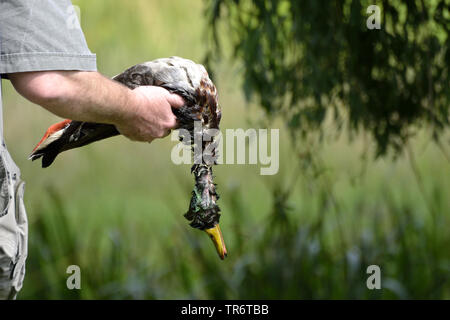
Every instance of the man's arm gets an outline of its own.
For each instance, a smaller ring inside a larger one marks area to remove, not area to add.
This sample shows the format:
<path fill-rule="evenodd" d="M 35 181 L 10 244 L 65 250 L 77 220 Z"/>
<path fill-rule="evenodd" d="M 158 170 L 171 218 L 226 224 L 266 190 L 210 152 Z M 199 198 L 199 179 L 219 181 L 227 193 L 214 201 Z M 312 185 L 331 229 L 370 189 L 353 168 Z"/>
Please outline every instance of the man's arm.
<path fill-rule="evenodd" d="M 49 111 L 61 117 L 79 121 L 105 123 L 115 125 L 120 132 L 132 140 L 143 141 L 151 141 L 155 138 L 165 137 L 176 125 L 176 118 L 171 111 L 171 107 L 181 107 L 184 103 L 183 99 L 177 95 L 171 93 L 164 88 L 152 86 L 143 86 L 132 90 L 117 82 L 111 80 L 96 72 L 68 71 L 44 71 L 40 72 L 26 72 L 8 74 L 15 89 L 28 100 L 40 105 Z"/>

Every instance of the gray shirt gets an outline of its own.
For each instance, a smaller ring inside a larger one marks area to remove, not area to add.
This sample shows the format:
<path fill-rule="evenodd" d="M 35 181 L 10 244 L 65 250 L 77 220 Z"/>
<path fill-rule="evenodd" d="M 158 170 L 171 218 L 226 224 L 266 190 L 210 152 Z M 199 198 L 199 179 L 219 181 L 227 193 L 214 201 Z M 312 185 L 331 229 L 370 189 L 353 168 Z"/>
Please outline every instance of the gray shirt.
<path fill-rule="evenodd" d="M 0 77 L 7 78 L 8 73 L 32 71 L 63 70 L 96 71 L 96 56 L 90 52 L 77 18 L 76 11 L 69 0 L 0 0 Z M 2 107 L 0 94 L 0 141 L 3 142 L 3 124 L 1 116 Z"/>
<path fill-rule="evenodd" d="M 96 70 L 96 56 L 89 51 L 76 15 L 76 11 L 69 0 L 0 0 L 0 74 L 28 71 L 59 70 L 78 70 L 91 71 Z"/>

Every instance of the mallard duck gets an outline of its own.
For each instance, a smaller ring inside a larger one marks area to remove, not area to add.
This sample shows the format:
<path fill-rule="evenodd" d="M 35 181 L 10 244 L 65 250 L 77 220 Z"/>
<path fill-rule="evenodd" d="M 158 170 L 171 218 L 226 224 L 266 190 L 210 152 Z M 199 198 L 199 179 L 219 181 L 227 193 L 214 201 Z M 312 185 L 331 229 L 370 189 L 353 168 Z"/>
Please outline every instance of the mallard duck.
<path fill-rule="evenodd" d="M 171 57 L 156 60 L 136 65 L 111 79 L 119 82 L 132 89 L 139 86 L 148 85 L 160 86 L 183 97 L 186 103 L 182 108 L 172 109 L 178 120 L 178 129 L 186 129 L 194 138 L 194 121 L 202 121 L 202 134 L 209 129 L 218 129 L 221 118 L 221 114 L 216 87 L 210 79 L 206 70 L 203 66 L 192 61 L 178 57 Z M 188 211 L 184 215 L 192 227 L 205 231 L 212 240 L 220 258 L 225 259 L 227 252 L 219 225 L 220 209 L 216 202 L 219 198 L 213 179 L 212 165 L 216 162 L 208 163 L 202 159 L 200 163 L 193 164 L 191 171 L 195 178 L 195 184 Z M 46 168 L 52 164 L 58 154 L 65 151 L 120 134 L 114 125 L 75 121 L 67 119 L 59 123 L 50 126 L 29 157 L 33 161 L 42 157 L 42 167 Z M 208 142 L 202 142 L 201 150 L 205 150 L 211 143 L 215 143 L 213 139 Z M 194 148 L 195 139 L 191 139 Z"/>

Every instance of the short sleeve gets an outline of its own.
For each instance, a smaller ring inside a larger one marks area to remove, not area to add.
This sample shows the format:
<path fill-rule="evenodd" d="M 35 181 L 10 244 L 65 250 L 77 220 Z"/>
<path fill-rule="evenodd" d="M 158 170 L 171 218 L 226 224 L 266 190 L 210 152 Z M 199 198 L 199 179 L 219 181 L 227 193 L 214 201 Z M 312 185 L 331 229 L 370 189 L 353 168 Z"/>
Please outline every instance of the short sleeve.
<path fill-rule="evenodd" d="M 5 74 L 17 72 L 60 70 L 96 71 L 96 56 L 90 52 L 76 15 L 76 11 L 69 0 L 0 0 L 0 74 Z"/>

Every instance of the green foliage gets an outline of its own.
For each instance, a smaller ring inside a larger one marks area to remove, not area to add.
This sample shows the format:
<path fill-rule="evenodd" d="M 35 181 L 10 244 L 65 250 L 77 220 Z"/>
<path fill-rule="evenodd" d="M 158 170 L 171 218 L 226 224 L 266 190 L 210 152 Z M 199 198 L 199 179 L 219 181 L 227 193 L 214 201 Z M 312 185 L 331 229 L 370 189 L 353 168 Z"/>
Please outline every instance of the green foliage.
<path fill-rule="evenodd" d="M 244 89 L 248 97 L 256 95 L 260 104 L 270 116 L 281 114 L 293 132 L 305 133 L 313 129 L 322 128 L 327 113 L 333 116 L 338 125 L 344 118 L 349 120 L 348 131 L 353 132 L 362 129 L 370 132 L 377 143 L 378 154 L 384 154 L 391 147 L 400 150 L 408 137 L 425 123 L 433 128 L 435 140 L 449 122 L 450 79 L 449 75 L 450 55 L 450 4 L 448 0 L 430 1 L 386 1 L 376 2 L 381 8 L 381 29 L 369 30 L 365 24 L 369 16 L 365 9 L 373 2 L 356 0 L 338 1 L 319 0 L 313 1 L 283 0 L 211 0 L 207 11 L 209 24 L 212 30 L 215 50 L 211 50 L 209 58 L 221 52 L 220 41 L 224 39 L 231 41 L 235 58 L 242 62 L 244 73 Z"/>
<path fill-rule="evenodd" d="M 405 299 L 441 299 L 450 297 L 450 261 L 448 253 L 450 234 L 446 231 L 450 218 L 446 215 L 445 182 L 436 183 L 432 207 L 439 213 L 429 220 L 423 212 L 420 197 L 407 198 L 409 190 L 399 191 L 398 184 L 376 186 L 376 178 L 364 179 L 361 183 L 365 191 L 373 187 L 370 199 L 354 195 L 358 200 L 346 204 L 337 186 L 329 181 L 326 174 L 315 173 L 315 179 L 307 175 L 301 177 L 306 190 L 275 184 L 271 185 L 272 205 L 259 213 L 263 218 L 259 222 L 250 208 L 251 202 L 259 195 L 254 189 L 248 199 L 240 187 L 224 190 L 223 205 L 227 212 L 224 236 L 229 246 L 230 256 L 224 261 L 220 261 L 206 236 L 185 226 L 180 216 L 179 225 L 151 226 L 136 230 L 130 217 L 123 217 L 113 223 L 106 222 L 115 212 L 104 210 L 84 213 L 100 215 L 104 222 L 77 224 L 78 218 L 70 216 L 64 198 L 54 190 L 45 190 L 49 195 L 44 208 L 34 208 L 33 213 L 39 217 L 31 227 L 28 271 L 22 298 L 59 299 Z M 81 267 L 81 290 L 67 290 L 65 269 L 73 263 Z M 367 267 L 372 264 L 380 265 L 382 275 L 382 290 L 367 290 Z M 157 248 L 148 246 L 148 234 L 156 234 Z M 303 206 L 295 205 L 291 199 L 299 192 Z M 350 188 L 346 192 L 356 192 L 358 187 Z M 159 229 L 172 229 L 169 235 Z"/>
<path fill-rule="evenodd" d="M 430 132 L 425 129 L 409 143 L 415 155 L 414 172 L 403 154 L 395 162 L 388 159 L 370 160 L 374 151 L 361 134 L 356 136 L 352 145 L 342 135 L 337 142 L 324 139 L 321 150 L 293 151 L 286 130 L 280 130 L 280 172 L 275 176 L 259 176 L 259 167 L 248 165 L 218 165 L 214 169 L 221 197 L 219 203 L 222 209 L 221 226 L 229 254 L 225 261 L 219 259 L 207 235 L 188 226 L 182 215 L 188 206 L 192 188 L 190 166 L 176 166 L 170 160 L 170 152 L 175 143 L 166 139 L 147 144 L 132 143 L 120 137 L 65 153 L 49 168 L 44 170 L 38 164 L 27 161 L 27 156 L 46 128 L 60 119 L 22 99 L 4 80 L 4 102 L 6 142 L 27 183 L 25 197 L 29 221 L 29 249 L 26 278 L 18 299 L 185 299 L 340 298 L 344 299 L 435 298 L 450 299 L 450 232 L 450 210 L 448 162 L 448 145 L 439 146 L 428 143 Z M 206 49 L 202 31 L 203 21 L 201 2 L 188 0 L 167 1 L 75 0 L 81 9 L 81 21 L 91 50 L 97 54 L 100 72 L 112 76 L 137 63 L 176 54 L 200 62 Z M 238 85 L 242 78 L 229 63 L 214 64 L 223 113 L 221 128 L 247 128 L 247 120 L 257 120 L 259 106 L 241 107 L 246 104 Z M 382 291 L 366 289 L 366 267 L 372 264 L 380 265 L 382 275 Z M 67 290 L 68 265 L 78 265 L 81 269 L 81 290 Z M 299 143 L 307 147 L 310 141 L 300 138 Z M 362 152 L 367 155 L 365 162 L 357 155 Z M 327 130 L 336 130 L 334 122 Z"/>

